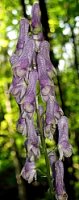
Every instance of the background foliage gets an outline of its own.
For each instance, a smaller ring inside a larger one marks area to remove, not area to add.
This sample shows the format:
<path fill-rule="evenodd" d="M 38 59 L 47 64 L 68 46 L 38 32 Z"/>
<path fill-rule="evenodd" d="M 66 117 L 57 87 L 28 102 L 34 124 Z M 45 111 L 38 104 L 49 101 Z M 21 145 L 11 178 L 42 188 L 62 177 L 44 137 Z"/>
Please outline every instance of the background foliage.
<path fill-rule="evenodd" d="M 45 165 L 44 160 L 45 159 L 41 158 L 38 164 L 38 183 L 33 184 L 29 186 L 28 184 L 21 180 L 20 173 L 21 168 L 24 162 L 25 156 L 24 143 L 24 139 L 22 135 L 16 132 L 16 125 L 19 115 L 19 110 L 14 98 L 8 93 L 9 86 L 12 80 L 12 73 L 9 58 L 14 50 L 16 45 L 19 31 L 19 21 L 23 16 L 27 16 L 30 20 L 31 7 L 34 1 L 32 0 L 24 0 L 26 1 L 18 0 L 13 1 L 9 0 L 2 0 L 0 3 L 0 148 L 1 152 L 0 157 L 0 179 L 1 177 L 0 185 L 1 189 L 0 194 L 1 199 L 3 200 L 7 197 L 9 199 L 22 200 L 27 199 L 49 199 L 49 194 L 47 193 L 45 197 L 45 193 L 47 190 L 47 183 Z M 70 1 L 62 0 L 46 0 L 45 5 L 47 9 L 48 17 L 48 24 L 49 30 L 47 30 L 47 36 L 49 40 L 51 47 L 51 56 L 53 63 L 57 70 L 57 75 L 54 79 L 55 85 L 56 95 L 59 103 L 62 107 L 66 116 L 68 117 L 69 121 L 69 129 L 70 141 L 73 146 L 73 156 L 68 161 L 64 160 L 65 168 L 65 182 L 66 186 L 69 196 L 69 200 L 73 199 L 78 200 L 79 198 L 79 134 L 79 71 L 79 9 L 79 0 L 68 0 Z M 29 194 L 31 189 L 31 195 Z M 46 24 L 46 20 L 44 23 Z"/>

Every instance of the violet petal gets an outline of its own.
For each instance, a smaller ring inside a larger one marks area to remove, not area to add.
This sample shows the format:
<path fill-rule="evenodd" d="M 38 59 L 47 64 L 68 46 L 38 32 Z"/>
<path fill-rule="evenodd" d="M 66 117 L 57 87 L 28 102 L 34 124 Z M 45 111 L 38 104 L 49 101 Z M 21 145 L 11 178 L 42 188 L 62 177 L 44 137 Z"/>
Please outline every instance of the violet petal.
<path fill-rule="evenodd" d="M 70 157 L 72 153 L 72 147 L 70 143 L 69 145 L 68 136 L 68 122 L 67 117 L 63 116 L 59 119 L 58 124 L 59 135 L 58 144 L 60 156 L 60 159 L 62 159 L 63 155 L 66 157 Z"/>
<path fill-rule="evenodd" d="M 36 170 L 35 163 L 34 162 L 29 160 L 30 159 L 26 159 L 26 161 L 23 168 L 21 172 L 21 176 L 27 181 L 29 182 L 27 183 L 31 183 L 35 178 L 36 181 Z"/>

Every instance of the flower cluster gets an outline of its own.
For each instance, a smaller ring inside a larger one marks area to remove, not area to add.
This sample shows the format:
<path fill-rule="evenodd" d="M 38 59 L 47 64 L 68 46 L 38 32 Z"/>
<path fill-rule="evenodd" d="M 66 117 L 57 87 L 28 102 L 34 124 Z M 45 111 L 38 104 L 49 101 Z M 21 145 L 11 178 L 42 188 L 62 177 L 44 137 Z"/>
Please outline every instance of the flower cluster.
<path fill-rule="evenodd" d="M 65 191 L 64 183 L 63 178 L 64 180 L 64 171 L 63 164 L 62 160 L 63 156 L 67 157 L 71 156 L 72 152 L 72 148 L 69 143 L 68 136 L 68 122 L 62 110 L 56 101 L 53 77 L 56 71 L 50 60 L 50 47 L 49 42 L 45 40 L 42 32 L 41 17 L 39 5 L 37 2 L 32 8 L 32 19 L 31 26 L 27 19 L 23 18 L 20 22 L 20 32 L 16 50 L 11 57 L 10 60 L 12 66 L 13 76 L 13 80 L 9 90 L 11 94 L 15 97 L 16 101 L 20 108 L 20 117 L 17 123 L 17 130 L 26 136 L 25 147 L 27 151 L 27 156 L 25 164 L 21 172 L 22 177 L 28 181 L 29 183 L 36 179 L 36 172 L 35 161 L 40 155 L 40 137 L 39 130 L 34 126 L 33 115 L 36 110 L 36 87 L 37 81 L 39 81 L 40 89 L 40 94 L 43 100 L 46 104 L 46 114 L 44 122 L 44 137 L 48 137 L 51 141 L 56 130 L 56 126 L 58 126 L 59 135 L 58 140 L 59 160 L 53 152 L 51 152 L 48 155 L 49 159 L 51 168 L 52 169 L 54 178 L 56 195 L 56 199 L 61 200 L 61 199 L 65 200 L 67 199 L 67 195 Z M 41 106 L 38 106 L 40 116 L 43 112 Z M 31 30 L 31 33 L 28 31 Z"/>

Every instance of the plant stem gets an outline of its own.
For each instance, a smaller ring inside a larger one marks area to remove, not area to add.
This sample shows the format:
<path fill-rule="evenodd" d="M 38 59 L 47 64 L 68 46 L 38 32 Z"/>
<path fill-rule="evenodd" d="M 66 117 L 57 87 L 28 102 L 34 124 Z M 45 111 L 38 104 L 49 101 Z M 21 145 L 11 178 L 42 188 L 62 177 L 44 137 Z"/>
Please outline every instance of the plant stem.
<path fill-rule="evenodd" d="M 38 122 L 40 133 L 42 145 L 43 152 L 45 157 L 46 166 L 47 170 L 47 176 L 50 190 L 51 198 L 51 200 L 53 199 L 53 188 L 51 180 L 50 171 L 50 166 L 48 157 L 46 145 L 45 140 L 44 134 L 44 130 L 42 122 L 42 119 L 39 113 L 39 111 L 37 107 L 37 104 L 36 106 L 37 116 Z"/>

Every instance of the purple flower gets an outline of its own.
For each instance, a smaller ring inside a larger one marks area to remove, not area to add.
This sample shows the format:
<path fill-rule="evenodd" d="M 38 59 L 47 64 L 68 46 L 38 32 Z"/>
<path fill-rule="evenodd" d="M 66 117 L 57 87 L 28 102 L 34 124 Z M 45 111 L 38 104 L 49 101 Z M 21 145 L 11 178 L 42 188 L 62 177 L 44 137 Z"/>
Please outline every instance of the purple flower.
<path fill-rule="evenodd" d="M 49 157 L 50 165 L 53 173 L 53 167 L 57 159 L 56 157 L 56 153 L 55 152 L 51 152 L 51 150 L 48 154 L 48 159 Z"/>
<path fill-rule="evenodd" d="M 52 78 L 55 73 L 56 75 L 56 71 L 54 67 L 51 62 L 50 57 L 50 46 L 48 41 L 45 40 L 41 42 L 40 45 L 40 55 L 44 57 L 46 67 L 47 73 L 50 79 L 51 78 Z"/>
<path fill-rule="evenodd" d="M 60 118 L 63 114 L 63 112 L 61 108 L 57 102 L 55 100 L 54 103 L 54 117 L 57 123 L 59 118 L 60 120 Z"/>
<path fill-rule="evenodd" d="M 24 118 L 20 117 L 19 121 L 18 119 L 17 128 L 18 132 L 22 133 L 22 134 L 27 136 L 27 127 L 26 120 Z"/>
<path fill-rule="evenodd" d="M 20 33 L 17 46 L 15 53 L 14 52 L 10 59 L 11 65 L 12 63 L 12 68 L 14 76 L 22 77 L 26 76 L 27 70 L 28 72 L 32 63 L 33 56 L 35 49 L 35 44 L 33 39 L 31 38 L 33 37 L 29 37 L 28 32 L 29 27 L 29 23 L 27 19 L 22 19 L 20 23 Z"/>
<path fill-rule="evenodd" d="M 60 155 L 60 159 L 62 159 L 63 156 L 68 157 L 70 157 L 72 153 L 72 147 L 68 140 L 68 122 L 67 117 L 63 116 L 59 119 L 58 123 L 59 137 L 58 142 L 58 146 Z"/>
<path fill-rule="evenodd" d="M 20 29 L 19 38 L 17 44 L 15 53 L 12 53 L 14 54 L 10 57 L 10 61 L 13 66 L 16 62 L 17 62 L 19 57 L 22 52 L 24 45 L 25 41 L 29 40 L 28 39 L 28 34 L 29 24 L 28 20 L 24 18 L 25 19 L 21 19 L 20 24 Z"/>
<path fill-rule="evenodd" d="M 35 178 L 36 181 L 36 170 L 35 163 L 32 161 L 31 161 L 27 158 L 24 166 L 21 172 L 21 176 L 27 181 L 29 182 L 27 183 L 31 183 Z"/>
<path fill-rule="evenodd" d="M 40 8 L 38 3 L 35 3 L 32 8 L 32 27 L 35 28 L 39 26 L 40 28 L 41 24 L 41 17 Z"/>
<path fill-rule="evenodd" d="M 12 93 L 15 98 L 17 102 L 17 103 L 21 103 L 20 102 L 22 99 L 26 91 L 27 87 L 27 85 L 25 81 L 24 80 L 24 79 L 17 77 L 13 77 L 13 80 L 11 85 L 9 89 L 9 93 L 10 91 L 11 95 Z"/>
<path fill-rule="evenodd" d="M 39 136 L 38 136 L 33 123 L 33 119 L 29 119 L 27 116 L 26 120 L 27 122 L 28 134 L 28 138 L 26 143 L 26 147 L 28 152 L 28 157 L 29 155 L 30 159 L 33 159 L 35 157 L 39 157 L 40 153 L 39 146 L 40 143 Z"/>
<path fill-rule="evenodd" d="M 25 43 L 23 50 L 21 54 L 18 58 L 17 60 L 12 67 L 13 72 L 15 76 L 24 77 L 25 76 L 27 71 L 29 71 L 32 61 L 35 48 L 35 45 L 33 40 L 31 39 L 29 39 L 27 43 Z"/>
<path fill-rule="evenodd" d="M 26 43 L 26 38 L 28 41 L 28 35 L 29 25 L 29 21 L 26 19 L 24 18 L 20 20 L 20 29 L 18 41 L 16 48 L 18 50 L 23 49 L 24 45 L 25 41 Z"/>
<path fill-rule="evenodd" d="M 34 109 L 35 100 L 36 92 L 36 83 L 38 79 L 38 74 L 36 70 L 32 70 L 29 74 L 29 78 L 28 87 L 25 95 L 23 100 L 22 100 L 21 104 L 23 104 L 23 106 L 24 110 L 28 113 L 29 117 L 32 112 L 33 114 Z"/>
<path fill-rule="evenodd" d="M 45 132 L 44 130 L 45 134 L 44 132 L 45 137 L 50 138 L 48 139 L 53 139 L 53 135 L 55 131 L 55 125 L 54 112 L 54 99 L 53 101 L 49 98 L 47 102 L 46 111 L 46 119 Z"/>
<path fill-rule="evenodd" d="M 45 62 L 44 58 L 40 55 L 40 52 L 37 57 L 38 72 L 38 75 L 40 83 L 41 88 L 41 92 L 44 100 L 47 101 L 49 98 L 49 93 L 51 89 L 51 82 L 47 74 Z"/>
<path fill-rule="evenodd" d="M 68 198 L 65 190 L 64 179 L 63 181 L 64 177 L 64 171 L 63 162 L 59 160 L 55 162 L 55 168 L 54 173 L 55 185 L 56 199 L 59 200 L 67 200 Z"/>
<path fill-rule="evenodd" d="M 55 98 L 53 95 L 51 99 L 49 98 L 47 102 L 46 111 L 46 123 L 45 130 L 47 134 L 48 132 L 49 136 L 51 135 L 52 136 L 51 139 L 53 139 L 53 135 L 55 131 L 56 127 L 56 119 L 54 113 L 55 115 L 54 111 L 55 107 Z"/>
<path fill-rule="evenodd" d="M 53 101 L 50 99 L 48 99 L 47 103 L 46 116 L 46 123 L 47 125 L 55 123 L 54 116 L 54 101 Z"/>

